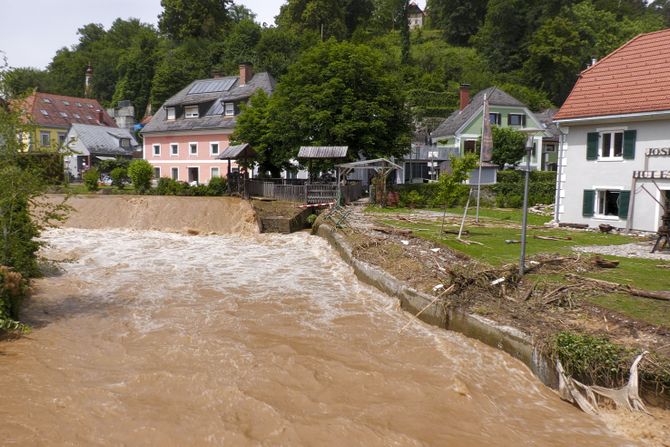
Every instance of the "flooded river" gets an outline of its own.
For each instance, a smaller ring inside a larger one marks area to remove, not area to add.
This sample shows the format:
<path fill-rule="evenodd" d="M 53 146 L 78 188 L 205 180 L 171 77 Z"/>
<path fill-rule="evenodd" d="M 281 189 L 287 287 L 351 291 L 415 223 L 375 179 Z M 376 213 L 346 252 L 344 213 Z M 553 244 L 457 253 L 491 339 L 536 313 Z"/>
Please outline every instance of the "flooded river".
<path fill-rule="evenodd" d="M 23 313 L 35 330 L 23 339 L 0 344 L 0 437 L 3 445 L 100 445 L 355 446 L 613 446 L 627 444 L 606 431 L 603 424 L 563 402 L 529 373 L 525 366 L 505 354 L 462 336 L 415 322 L 399 335 L 410 316 L 397 308 L 397 301 L 357 281 L 351 270 L 323 240 L 308 235 L 192 236 L 163 233 L 63 229 L 47 232 L 46 257 L 64 259 L 63 274 L 36 281 L 36 294 Z"/>

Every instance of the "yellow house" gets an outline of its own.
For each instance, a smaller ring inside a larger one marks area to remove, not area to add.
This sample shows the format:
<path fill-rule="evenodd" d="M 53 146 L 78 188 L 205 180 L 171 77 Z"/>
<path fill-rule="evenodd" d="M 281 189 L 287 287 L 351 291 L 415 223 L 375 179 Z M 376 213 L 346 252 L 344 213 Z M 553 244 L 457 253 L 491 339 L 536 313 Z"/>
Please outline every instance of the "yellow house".
<path fill-rule="evenodd" d="M 72 124 L 84 124 L 117 127 L 116 123 L 95 99 L 72 97 L 39 92 L 35 91 L 21 102 L 20 105 L 27 117 L 35 127 L 34 131 L 24 137 L 25 146 L 31 151 L 48 151 L 56 149 L 62 145 Z"/>

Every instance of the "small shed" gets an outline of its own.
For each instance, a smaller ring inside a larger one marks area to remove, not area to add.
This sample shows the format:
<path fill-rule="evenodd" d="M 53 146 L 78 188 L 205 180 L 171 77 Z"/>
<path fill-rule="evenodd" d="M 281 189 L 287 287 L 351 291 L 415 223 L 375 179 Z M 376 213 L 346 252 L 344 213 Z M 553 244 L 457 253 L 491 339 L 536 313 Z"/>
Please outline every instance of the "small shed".
<path fill-rule="evenodd" d="M 319 161 L 324 162 L 342 160 L 347 158 L 348 154 L 348 146 L 301 146 L 297 158 L 299 159 L 308 160 L 308 170 L 312 179 L 313 171 L 313 161 Z"/>
<path fill-rule="evenodd" d="M 249 160 L 254 158 L 258 155 L 253 148 L 247 143 L 242 143 L 244 144 L 229 146 L 224 149 L 218 157 L 219 160 L 228 160 L 228 174 L 231 174 L 231 160 L 241 160 L 246 163 Z"/>

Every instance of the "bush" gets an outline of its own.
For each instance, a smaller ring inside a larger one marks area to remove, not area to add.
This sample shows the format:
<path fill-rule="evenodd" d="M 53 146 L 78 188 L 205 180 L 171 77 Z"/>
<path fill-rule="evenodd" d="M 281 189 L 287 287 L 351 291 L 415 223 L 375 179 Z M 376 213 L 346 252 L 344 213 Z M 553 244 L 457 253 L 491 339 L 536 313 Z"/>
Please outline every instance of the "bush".
<path fill-rule="evenodd" d="M 153 166 L 146 160 L 138 159 L 133 161 L 129 164 L 128 171 L 128 175 L 136 191 L 141 194 L 147 192 L 151 186 L 151 180 L 153 177 Z"/>
<path fill-rule="evenodd" d="M 123 189 L 128 178 L 127 172 L 126 168 L 121 167 L 117 167 L 112 170 L 109 174 L 113 185 L 119 189 Z"/>
<path fill-rule="evenodd" d="M 496 204 L 498 207 L 511 208 L 521 208 L 523 201 L 525 172 L 517 170 L 498 171 L 498 183 L 491 187 L 496 196 Z M 530 173 L 529 186 L 529 206 L 540 204 L 550 204 L 554 203 L 555 193 L 556 173 L 545 171 L 533 171 Z"/>
<path fill-rule="evenodd" d="M 12 271 L 8 267 L 0 266 L 0 331 L 11 331 L 24 330 L 27 328 L 17 321 L 19 316 L 19 309 L 21 302 L 27 293 L 28 287 L 27 281 L 20 273 Z"/>
<path fill-rule="evenodd" d="M 207 186 L 207 195 L 212 196 L 221 196 L 227 194 L 227 179 L 223 177 L 212 177 Z"/>
<path fill-rule="evenodd" d="M 97 166 L 101 174 L 110 174 L 113 170 L 118 168 L 122 168 L 127 171 L 131 160 L 124 158 L 118 158 L 116 159 L 108 160 L 104 160 L 100 162 Z"/>
<path fill-rule="evenodd" d="M 91 168 L 83 174 L 83 182 L 85 187 L 87 191 L 96 191 L 100 188 L 98 184 L 100 177 L 100 172 L 95 168 Z"/>

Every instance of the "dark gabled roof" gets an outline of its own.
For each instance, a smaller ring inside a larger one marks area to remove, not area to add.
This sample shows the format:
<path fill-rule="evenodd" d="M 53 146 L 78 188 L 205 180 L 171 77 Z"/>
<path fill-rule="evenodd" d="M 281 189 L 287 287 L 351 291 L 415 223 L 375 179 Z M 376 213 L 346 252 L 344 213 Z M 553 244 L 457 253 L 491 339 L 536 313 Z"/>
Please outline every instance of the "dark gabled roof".
<path fill-rule="evenodd" d="M 93 155 L 121 155 L 130 156 L 139 145 L 131 133 L 126 129 L 93 125 L 73 124 L 70 130 L 69 137 L 76 137 L 87 149 Z M 120 139 L 125 138 L 130 139 L 130 147 L 124 148 L 120 146 Z"/>
<path fill-rule="evenodd" d="M 97 125 L 111 127 L 117 127 L 116 123 L 95 99 L 65 96 L 39 92 L 35 92 L 19 103 L 19 107 L 28 113 L 33 122 L 39 126 L 68 128 L 75 123 L 91 125 Z"/>
<path fill-rule="evenodd" d="M 297 158 L 312 159 L 328 159 L 347 158 L 348 146 L 304 146 L 299 148 L 299 152 Z"/>
<path fill-rule="evenodd" d="M 228 159 L 254 158 L 257 154 L 251 147 L 248 143 L 238 145 L 230 146 L 225 149 L 221 153 L 218 158 L 223 160 Z"/>
<path fill-rule="evenodd" d="M 582 72 L 571 92 L 555 117 L 558 121 L 562 120 L 624 114 L 665 111 L 670 110 L 670 96 L 667 91 L 670 80 L 670 28 L 660 31 L 639 35 Z"/>
<path fill-rule="evenodd" d="M 260 88 L 270 95 L 275 89 L 275 81 L 269 73 L 263 72 L 255 74 L 251 80 L 243 86 L 239 86 L 239 76 L 198 80 L 194 81 L 179 92 L 167 100 L 146 125 L 142 131 L 144 133 L 170 131 L 184 131 L 206 129 L 234 129 L 236 124 L 236 117 L 223 115 L 222 102 L 237 102 L 246 100 L 252 96 Z M 198 118 L 167 120 L 165 107 L 169 107 L 201 104 L 212 103 L 208 111 L 202 116 Z"/>
<path fill-rule="evenodd" d="M 431 134 L 431 138 L 450 136 L 455 135 L 456 131 L 462 126 L 475 114 L 479 112 L 484 103 L 484 96 L 486 95 L 490 105 L 495 106 L 526 107 L 526 105 L 510 95 L 496 87 L 491 87 L 477 93 L 469 104 L 462 110 L 458 110 L 454 112 L 436 129 Z"/>
<path fill-rule="evenodd" d="M 558 111 L 558 109 L 552 108 L 548 109 L 535 113 L 534 114 L 539 121 L 545 128 L 546 132 L 552 135 L 552 137 L 556 139 L 560 137 L 560 132 L 555 122 L 554 121 L 554 117 Z"/>

